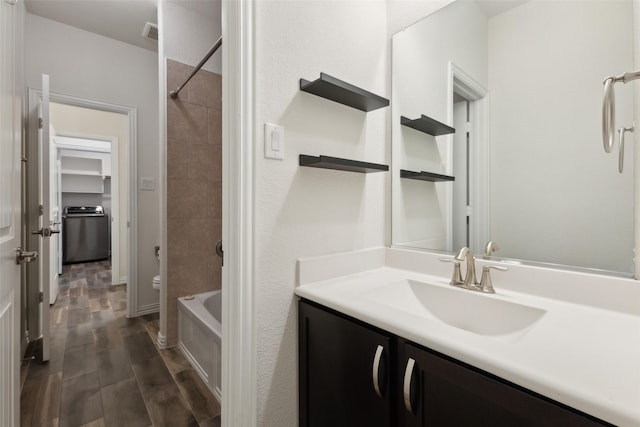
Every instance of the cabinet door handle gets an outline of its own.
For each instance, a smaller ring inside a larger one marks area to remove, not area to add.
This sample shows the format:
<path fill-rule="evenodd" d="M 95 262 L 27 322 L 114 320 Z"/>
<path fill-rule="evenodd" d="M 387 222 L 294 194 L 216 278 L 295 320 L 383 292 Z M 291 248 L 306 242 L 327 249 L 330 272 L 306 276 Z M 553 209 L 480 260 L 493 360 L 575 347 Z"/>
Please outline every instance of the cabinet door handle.
<path fill-rule="evenodd" d="M 404 404 L 407 411 L 412 413 L 414 412 L 412 407 L 411 398 L 411 385 L 413 374 L 414 367 L 415 363 L 415 359 L 409 358 L 407 362 L 407 365 L 405 370 L 403 386 L 403 390 Z"/>
<path fill-rule="evenodd" d="M 381 398 L 383 397 L 380 389 L 379 376 L 379 370 L 380 362 L 384 350 L 383 346 L 379 345 L 378 344 L 375 354 L 373 362 L 373 372 L 372 370 L 373 386 L 375 391 L 377 395 Z"/>

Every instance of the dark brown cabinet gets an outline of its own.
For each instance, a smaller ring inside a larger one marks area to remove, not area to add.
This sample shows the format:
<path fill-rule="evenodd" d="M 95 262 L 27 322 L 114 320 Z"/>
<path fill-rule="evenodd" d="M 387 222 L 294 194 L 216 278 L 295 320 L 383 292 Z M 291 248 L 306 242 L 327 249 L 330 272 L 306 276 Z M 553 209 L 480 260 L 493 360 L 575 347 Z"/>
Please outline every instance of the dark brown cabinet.
<path fill-rule="evenodd" d="M 382 333 L 305 302 L 299 302 L 299 321 L 300 427 L 350 427 L 357 426 L 380 427 L 392 425 L 391 415 L 392 403 L 389 380 L 390 376 L 390 334 Z"/>
<path fill-rule="evenodd" d="M 546 426 L 544 427 L 597 426 L 607 425 L 532 393 L 508 383 L 500 379 L 437 353 L 404 341 L 400 347 L 402 364 L 399 372 L 406 381 L 402 388 L 402 406 L 400 426 L 411 427 L 433 426 L 444 427 L 476 426 L 509 427 L 516 426 L 521 427 Z"/>
<path fill-rule="evenodd" d="M 473 367 L 311 302 L 299 300 L 299 363 L 300 427 L 377 426 L 419 427 L 428 426 L 443 427 L 486 426 L 497 427 L 504 426 L 585 427 L 610 425 Z"/>

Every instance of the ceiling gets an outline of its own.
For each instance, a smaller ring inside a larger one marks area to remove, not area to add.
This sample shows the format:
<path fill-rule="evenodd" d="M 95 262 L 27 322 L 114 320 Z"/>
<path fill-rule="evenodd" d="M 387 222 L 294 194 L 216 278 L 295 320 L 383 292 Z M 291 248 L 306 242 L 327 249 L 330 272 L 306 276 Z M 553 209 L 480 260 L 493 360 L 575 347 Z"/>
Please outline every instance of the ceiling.
<path fill-rule="evenodd" d="M 157 51 L 157 42 L 141 36 L 146 22 L 157 24 L 157 0 L 24 0 L 28 12 L 52 20 L 147 49 Z M 219 23 L 221 14 L 221 0 L 168 0 L 201 15 L 209 17 Z M 527 0 L 478 0 L 478 4 L 489 18 L 523 3 Z"/>
<path fill-rule="evenodd" d="M 42 17 L 131 44 L 154 51 L 158 50 L 157 42 L 141 36 L 146 22 L 157 24 L 157 4 L 159 0 L 24 0 L 28 12 Z M 212 19 L 218 23 L 221 18 L 221 0 L 168 0 L 194 12 Z"/>
<path fill-rule="evenodd" d="M 142 36 L 142 32 L 146 22 L 157 23 L 157 0 L 25 0 L 25 5 L 28 12 L 37 15 L 65 24 L 131 44 L 147 49 L 157 51 L 157 43 Z"/>

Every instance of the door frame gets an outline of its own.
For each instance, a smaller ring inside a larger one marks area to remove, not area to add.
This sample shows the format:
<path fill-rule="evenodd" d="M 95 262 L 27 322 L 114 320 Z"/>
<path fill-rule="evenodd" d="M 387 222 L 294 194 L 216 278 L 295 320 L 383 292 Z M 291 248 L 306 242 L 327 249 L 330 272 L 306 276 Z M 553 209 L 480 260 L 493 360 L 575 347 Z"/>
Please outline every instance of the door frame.
<path fill-rule="evenodd" d="M 255 151 L 253 139 L 254 135 L 254 1 L 222 1 L 223 106 L 222 111 L 223 135 L 223 237 L 225 258 L 222 273 L 222 325 L 223 329 L 222 362 L 222 420 L 223 426 L 257 426 L 257 381 L 256 354 L 257 340 L 255 320 L 254 289 L 254 161 Z"/>
<path fill-rule="evenodd" d="M 488 90 L 481 85 L 469 74 L 452 62 L 448 62 L 448 95 L 447 106 L 449 123 L 453 123 L 454 92 L 462 96 L 470 102 L 470 119 L 472 128 L 470 145 L 469 186 L 470 197 L 469 201 L 472 213 L 470 221 L 470 245 L 473 252 L 481 254 L 486 243 L 490 238 L 490 150 L 489 127 L 489 114 L 490 96 Z M 449 159 L 453 159 L 453 144 L 449 144 Z M 450 227 L 448 234 L 450 240 L 452 234 L 452 230 Z M 447 226 L 452 227 L 452 220 Z M 450 194 L 449 200 L 453 200 Z"/>
<path fill-rule="evenodd" d="M 126 220 L 128 224 L 127 243 L 129 264 L 127 290 L 127 317 L 137 317 L 137 310 L 137 269 L 137 249 L 138 245 L 137 230 L 137 108 L 125 106 L 110 103 L 50 92 L 49 97 L 50 102 L 122 114 L 126 115 L 128 119 L 129 142 L 128 153 L 128 165 L 119 165 L 120 169 L 127 168 L 130 175 L 127 217 L 120 220 Z M 43 93 L 40 89 L 29 87 L 28 95 L 27 158 L 29 159 L 27 177 L 28 186 L 27 193 L 27 220 L 30 227 L 34 220 L 31 213 L 37 212 L 38 199 L 37 139 L 38 129 L 37 104 Z M 27 287 L 33 293 L 37 284 L 39 289 L 39 272 L 30 265 L 27 271 Z M 38 245 L 37 236 L 27 236 L 29 250 Z M 31 339 L 41 334 L 33 335 L 33 323 L 29 321 Z M 28 315 L 29 319 L 33 320 L 32 316 Z"/>

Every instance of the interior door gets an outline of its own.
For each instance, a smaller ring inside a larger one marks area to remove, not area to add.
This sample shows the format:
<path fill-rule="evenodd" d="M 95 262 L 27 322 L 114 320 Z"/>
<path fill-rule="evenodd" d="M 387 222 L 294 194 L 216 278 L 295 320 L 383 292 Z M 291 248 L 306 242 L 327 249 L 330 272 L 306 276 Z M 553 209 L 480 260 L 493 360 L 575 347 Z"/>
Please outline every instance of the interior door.
<path fill-rule="evenodd" d="M 61 194 L 62 190 L 61 179 L 61 162 L 59 154 L 59 149 L 55 148 L 56 157 L 55 162 L 56 167 L 55 171 L 56 193 L 57 214 L 56 219 L 60 232 L 57 236 L 58 243 L 57 250 L 57 274 L 61 275 L 63 270 L 62 249 L 62 207 Z"/>
<path fill-rule="evenodd" d="M 58 283 L 59 247 L 59 243 L 61 239 L 61 234 L 54 231 L 60 231 L 61 218 L 60 207 L 58 201 L 59 190 L 58 185 L 57 155 L 54 140 L 56 133 L 54 128 L 50 123 L 49 130 L 48 156 L 49 162 L 49 178 L 48 183 L 49 189 L 50 217 L 49 228 L 53 233 L 49 239 L 49 251 L 50 255 L 49 266 L 49 304 L 54 304 L 58 294 L 59 287 Z"/>
<path fill-rule="evenodd" d="M 468 174 L 469 162 L 469 141 L 467 128 L 468 116 L 468 103 L 466 100 L 454 103 L 453 108 L 453 126 L 457 129 L 453 136 L 453 173 L 456 179 L 452 184 L 453 188 L 452 226 L 453 242 L 452 250 L 455 251 L 465 246 L 471 247 L 470 237 L 469 204 Z"/>
<path fill-rule="evenodd" d="M 19 381 L 20 341 L 18 332 L 20 328 L 20 267 L 16 261 L 16 251 L 21 242 L 21 97 L 16 88 L 15 55 L 15 37 L 14 33 L 15 9 L 9 2 L 1 1 L 0 6 L 0 426 L 19 426 Z"/>
<path fill-rule="evenodd" d="M 52 229 L 51 208 L 51 190 L 50 185 L 51 171 L 50 154 L 51 150 L 50 137 L 49 104 L 49 75 L 42 74 L 42 95 L 39 107 L 39 117 L 40 121 L 38 135 L 39 157 L 39 168 L 38 168 L 40 209 L 39 230 L 33 230 L 32 234 L 39 234 L 40 238 L 39 250 L 40 254 L 39 261 L 39 286 L 42 297 L 40 307 L 40 327 L 43 351 L 42 356 L 43 361 L 49 361 L 49 347 L 50 317 L 49 313 L 50 289 L 52 277 L 51 236 L 59 234 L 58 230 Z"/>

